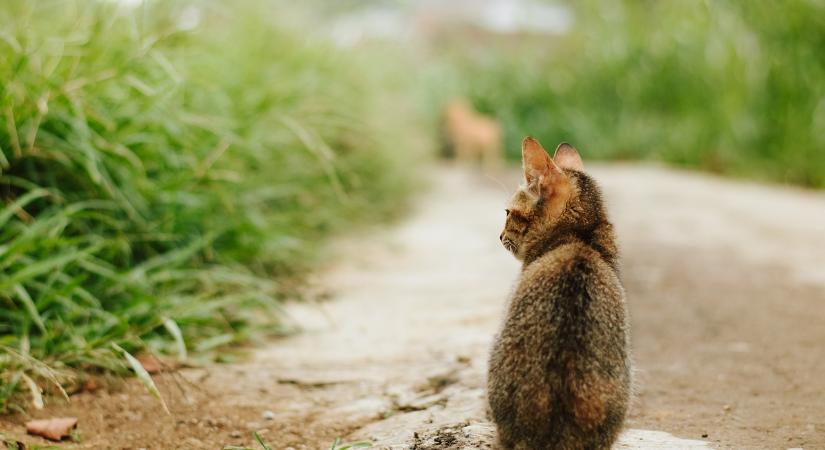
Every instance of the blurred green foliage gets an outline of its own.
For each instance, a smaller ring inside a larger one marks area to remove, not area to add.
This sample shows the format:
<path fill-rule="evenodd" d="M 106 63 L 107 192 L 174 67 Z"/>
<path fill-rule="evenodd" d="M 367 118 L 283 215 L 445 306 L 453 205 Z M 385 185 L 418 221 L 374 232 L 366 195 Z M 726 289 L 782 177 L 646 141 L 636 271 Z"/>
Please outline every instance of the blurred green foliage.
<path fill-rule="evenodd" d="M 390 69 L 368 71 L 358 57 L 305 36 L 300 18 L 269 2 L 148 1 L 139 6 L 107 1 L 6 1 L 0 6 L 0 242 L 0 410 L 26 375 L 36 380 L 62 381 L 73 369 L 126 371 L 121 353 L 112 351 L 112 342 L 127 351 L 181 352 L 180 336 L 195 356 L 229 343 L 242 341 L 263 330 L 278 334 L 278 304 L 296 277 L 317 261 L 323 238 L 352 224 L 385 219 L 402 209 L 411 178 L 408 163 L 415 153 L 414 138 L 407 139 L 415 120 L 399 106 L 388 113 L 384 103 L 394 101 Z"/>
<path fill-rule="evenodd" d="M 752 2 L 716 1 L 699 2 L 626 0 L 613 2 L 590 1 L 568 2 L 574 17 L 571 31 L 555 36 L 519 36 L 503 40 L 453 37 L 442 54 L 442 67 L 435 78 L 452 80 L 453 92 L 469 96 L 478 108 L 499 118 L 505 125 L 509 157 L 518 158 L 518 141 L 525 135 L 535 135 L 549 146 L 563 140 L 572 142 L 590 159 L 646 159 L 739 176 L 825 188 L 825 1 Z"/>

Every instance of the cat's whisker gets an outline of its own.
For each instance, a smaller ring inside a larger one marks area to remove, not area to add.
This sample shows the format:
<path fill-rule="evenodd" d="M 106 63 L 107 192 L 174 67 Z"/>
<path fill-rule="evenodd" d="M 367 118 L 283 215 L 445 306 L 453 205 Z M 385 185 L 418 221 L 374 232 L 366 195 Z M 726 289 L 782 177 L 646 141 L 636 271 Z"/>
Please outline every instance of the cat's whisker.
<path fill-rule="evenodd" d="M 496 183 L 496 184 L 501 190 L 505 197 L 509 196 L 509 191 L 506 185 L 501 181 L 497 178 L 492 175 L 493 174 L 487 173 L 485 171 L 484 176 L 490 180 Z"/>

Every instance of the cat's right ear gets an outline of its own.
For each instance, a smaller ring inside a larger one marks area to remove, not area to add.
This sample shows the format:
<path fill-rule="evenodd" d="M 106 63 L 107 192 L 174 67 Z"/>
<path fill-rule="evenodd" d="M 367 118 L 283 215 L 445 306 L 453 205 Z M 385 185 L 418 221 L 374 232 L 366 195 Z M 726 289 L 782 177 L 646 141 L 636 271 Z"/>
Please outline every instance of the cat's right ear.
<path fill-rule="evenodd" d="M 550 175 L 552 170 L 558 169 L 550 156 L 535 138 L 529 136 L 524 138 L 522 145 L 522 152 L 525 180 L 529 186 L 541 182 L 542 179 L 547 179 Z"/>

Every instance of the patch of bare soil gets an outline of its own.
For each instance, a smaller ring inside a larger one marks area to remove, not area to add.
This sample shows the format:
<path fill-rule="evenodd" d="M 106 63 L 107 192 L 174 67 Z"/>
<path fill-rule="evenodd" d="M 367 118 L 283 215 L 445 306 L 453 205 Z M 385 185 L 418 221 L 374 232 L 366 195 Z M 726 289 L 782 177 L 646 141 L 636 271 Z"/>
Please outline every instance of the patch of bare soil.
<path fill-rule="evenodd" d="M 487 349 L 519 266 L 498 243 L 504 204 L 519 179 L 516 171 L 498 176 L 508 186 L 504 188 L 484 176 L 457 169 L 439 168 L 434 174 L 434 185 L 409 220 L 392 230 L 374 231 L 341 244 L 339 262 L 319 278 L 318 288 L 331 292 L 333 300 L 322 304 L 292 304 L 287 311 L 306 332 L 268 344 L 245 363 L 184 370 L 155 377 L 173 414 L 165 415 L 160 404 L 132 379 L 119 388 L 75 395 L 68 404 L 55 399 L 31 417 L 79 417 L 80 443 L 61 443 L 61 448 L 96 449 L 216 449 L 228 445 L 254 446 L 251 434 L 254 430 L 275 449 L 327 449 L 336 438 L 372 440 L 379 449 L 490 449 L 496 433 L 486 417 L 484 394 Z M 611 166 L 593 170 L 603 187 L 623 246 L 623 275 L 630 303 L 638 387 L 627 430 L 617 448 L 825 448 L 825 359 L 823 352 L 825 313 L 825 196 L 790 189 L 756 186 L 652 168 Z M 42 439 L 25 435 L 26 415 L 0 417 L 0 432 L 30 444 L 45 444 Z"/>

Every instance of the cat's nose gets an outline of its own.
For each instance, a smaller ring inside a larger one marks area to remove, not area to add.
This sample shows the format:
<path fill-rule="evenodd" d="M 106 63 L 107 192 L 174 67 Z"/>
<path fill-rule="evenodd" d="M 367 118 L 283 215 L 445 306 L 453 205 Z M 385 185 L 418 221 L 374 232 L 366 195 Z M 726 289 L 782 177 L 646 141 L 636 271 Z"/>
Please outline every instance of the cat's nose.
<path fill-rule="evenodd" d="M 504 237 L 504 233 L 503 231 L 500 235 L 500 241 L 503 241 Z"/>

